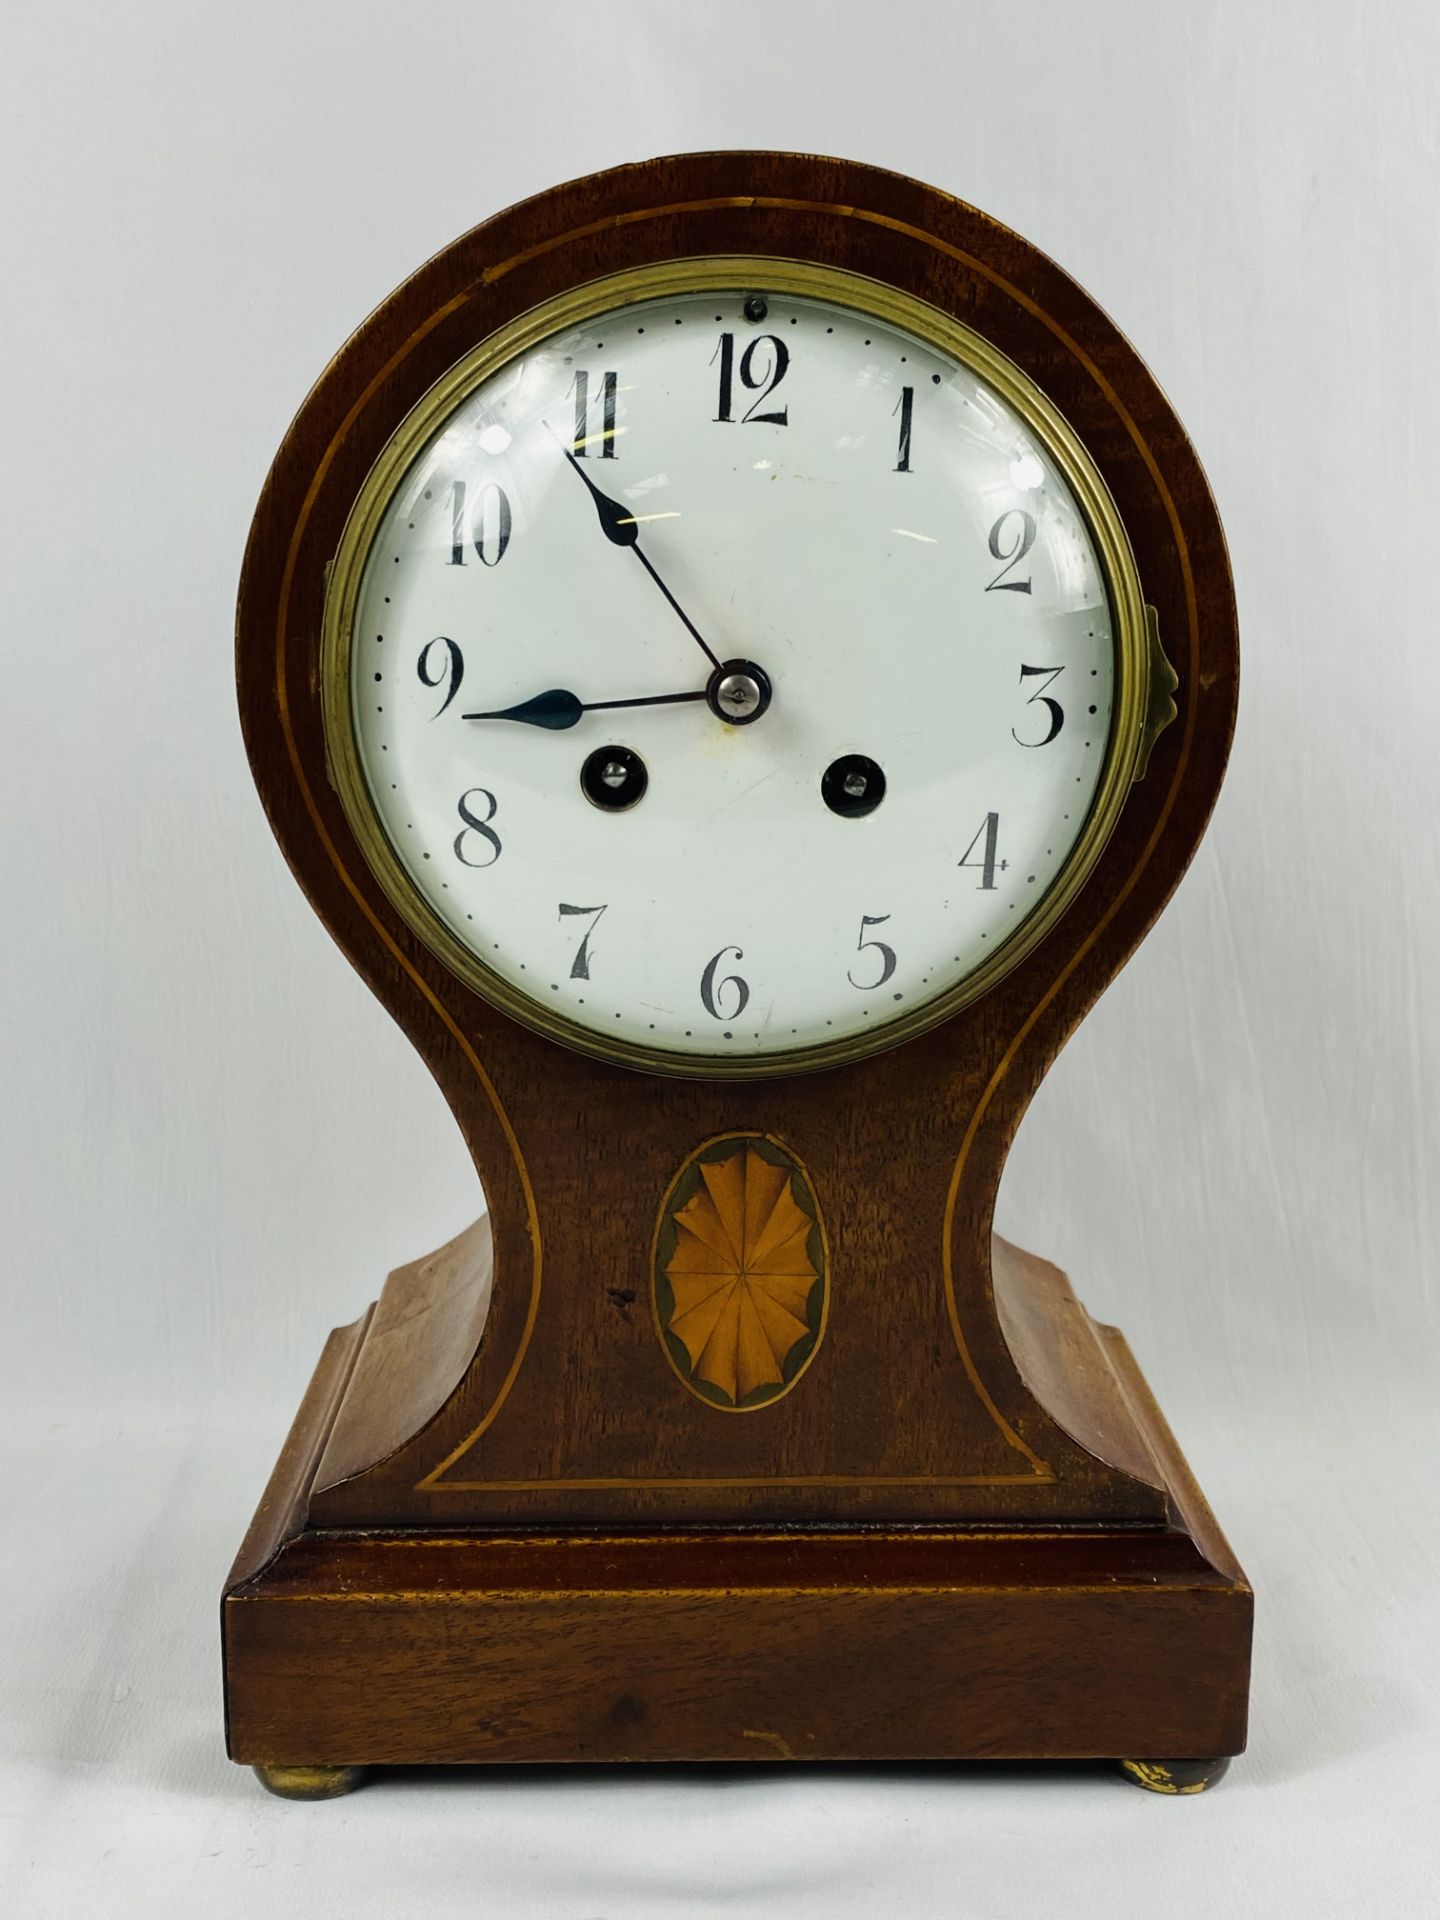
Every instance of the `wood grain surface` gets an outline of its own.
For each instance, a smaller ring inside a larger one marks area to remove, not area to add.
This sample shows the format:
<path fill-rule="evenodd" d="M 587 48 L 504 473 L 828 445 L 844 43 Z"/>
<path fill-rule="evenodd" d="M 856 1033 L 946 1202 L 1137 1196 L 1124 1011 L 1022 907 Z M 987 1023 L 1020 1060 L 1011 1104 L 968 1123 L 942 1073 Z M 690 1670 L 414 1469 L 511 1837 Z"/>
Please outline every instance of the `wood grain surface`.
<path fill-rule="evenodd" d="M 468 1141 L 490 1205 L 494 1287 L 480 1340 L 475 1273 L 456 1280 L 464 1299 L 414 1314 L 383 1301 L 310 1509 L 325 1525 L 527 1520 L 538 1523 L 1104 1517 L 1165 1518 L 1154 1487 L 1081 1445 L 1025 1383 L 996 1318 L 989 1261 L 994 1195 L 1013 1130 L 1054 1052 L 1145 931 L 1189 860 L 1216 794 L 1230 737 L 1238 672 L 1233 601 L 1219 524 L 1193 452 L 1150 375 L 1111 323 L 1050 260 L 972 208 L 912 181 L 851 163 L 750 152 L 660 160 L 575 182 L 500 214 L 438 255 L 374 313 L 320 379 L 280 450 L 257 511 L 241 585 L 236 655 L 246 744 L 274 830 L 318 913 L 429 1064 Z M 716 252 L 808 258 L 867 273 L 959 315 L 1014 359 L 1059 404 L 1097 462 L 1124 518 L 1180 684 L 1180 721 L 1164 734 L 1079 902 L 1039 948 L 980 1002 L 890 1054 L 818 1075 L 749 1084 L 648 1080 L 564 1050 L 513 1022 L 458 982 L 388 906 L 327 783 L 317 684 L 324 573 L 361 480 L 403 415 L 445 368 L 501 324 L 566 286 L 644 262 Z M 679 1164 L 704 1140 L 740 1130 L 772 1134 L 808 1168 L 830 1232 L 836 1301 L 823 1364 L 758 1420 L 719 1420 L 662 1367 L 643 1311 L 656 1208 Z"/>
<path fill-rule="evenodd" d="M 497 216 L 438 255 L 370 316 L 316 385 L 279 452 L 255 517 L 241 588 L 236 653 L 245 742 L 275 834 L 321 918 L 429 1065 L 465 1136 L 490 1203 L 488 1221 L 392 1275 L 369 1319 L 335 1337 L 228 1591 L 224 1612 L 231 1753 L 265 1766 L 372 1761 L 1060 1755 L 1207 1758 L 1244 1743 L 1251 1597 L 1117 1334 L 1091 1323 L 1060 1271 L 993 1238 L 995 1192 L 1017 1122 L 1057 1049 L 1142 937 L 1190 859 L 1218 790 L 1232 731 L 1238 666 L 1233 596 L 1219 524 L 1194 454 L 1153 380 L 1112 324 L 1051 261 L 973 208 L 914 182 L 858 165 L 800 156 L 718 153 L 651 162 L 568 184 Z M 924 1035 L 855 1065 L 759 1082 L 654 1079 L 568 1051 L 508 1018 L 456 978 L 388 905 L 327 779 L 318 651 L 328 566 L 361 481 L 404 416 L 441 373 L 503 323 L 571 285 L 649 262 L 709 254 L 808 259 L 867 274 L 957 315 L 1009 356 L 1056 402 L 1095 460 L 1122 514 L 1178 685 L 1177 709 L 1078 900 L 1046 939 L 981 999 Z M 815 1222 L 803 1273 L 824 1282 L 823 1350 L 797 1387 L 738 1417 L 739 1380 L 696 1381 L 663 1316 L 667 1206 L 707 1142 L 759 1138 L 792 1178 L 785 1202 Z"/>
<path fill-rule="evenodd" d="M 654 1534 L 299 1531 L 257 1573 L 238 1563 L 224 1606 L 229 1747 L 234 1758 L 252 1764 L 406 1764 L 592 1761 L 1127 1757 L 1210 1758 L 1245 1746 L 1251 1628 L 1251 1592 L 1118 1334 L 1105 1329 L 1110 1363 L 1146 1430 L 1153 1460 L 1183 1519 L 1174 1527 L 724 1530 Z M 301 1498 L 326 1419 L 323 1390 L 303 1408 L 279 1475 L 281 1508 Z"/>

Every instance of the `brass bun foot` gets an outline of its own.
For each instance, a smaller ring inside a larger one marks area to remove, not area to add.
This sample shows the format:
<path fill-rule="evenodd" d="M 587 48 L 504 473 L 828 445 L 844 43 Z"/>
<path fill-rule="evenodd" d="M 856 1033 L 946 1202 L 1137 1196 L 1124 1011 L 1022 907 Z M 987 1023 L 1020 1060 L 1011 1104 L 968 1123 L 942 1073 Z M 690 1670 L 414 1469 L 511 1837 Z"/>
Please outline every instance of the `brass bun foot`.
<path fill-rule="evenodd" d="M 1122 1760 L 1119 1764 L 1124 1773 L 1137 1785 L 1151 1792 L 1170 1795 L 1189 1795 L 1201 1793 L 1220 1780 L 1229 1766 L 1231 1760 L 1227 1757 L 1162 1761 L 1152 1760 Z"/>
<path fill-rule="evenodd" d="M 291 1765 L 272 1765 L 258 1764 L 252 1769 L 264 1787 L 273 1794 L 288 1799 L 306 1801 L 326 1800 L 349 1793 L 360 1784 L 367 1770 L 363 1766 Z"/>

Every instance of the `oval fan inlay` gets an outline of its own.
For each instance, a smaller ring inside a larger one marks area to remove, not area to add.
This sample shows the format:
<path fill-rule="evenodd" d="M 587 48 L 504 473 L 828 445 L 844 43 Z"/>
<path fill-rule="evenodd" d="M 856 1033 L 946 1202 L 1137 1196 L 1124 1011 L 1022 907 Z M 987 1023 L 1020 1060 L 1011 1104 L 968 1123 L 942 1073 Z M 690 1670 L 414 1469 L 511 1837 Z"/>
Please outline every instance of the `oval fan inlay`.
<path fill-rule="evenodd" d="M 684 1384 L 710 1404 L 729 1411 L 755 1410 L 789 1391 L 812 1358 L 823 1334 L 827 1303 L 826 1245 L 817 1202 L 803 1169 L 776 1141 L 760 1135 L 739 1135 L 712 1141 L 692 1155 L 675 1179 L 662 1206 L 655 1244 L 654 1297 L 657 1321 L 668 1356 Z"/>

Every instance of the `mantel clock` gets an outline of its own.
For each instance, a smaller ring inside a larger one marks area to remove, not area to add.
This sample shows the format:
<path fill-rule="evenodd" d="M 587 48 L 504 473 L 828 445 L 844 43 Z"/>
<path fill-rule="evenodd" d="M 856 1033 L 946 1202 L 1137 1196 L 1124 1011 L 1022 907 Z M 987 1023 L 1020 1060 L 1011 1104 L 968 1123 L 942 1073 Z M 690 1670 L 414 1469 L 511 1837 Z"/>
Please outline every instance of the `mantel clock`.
<path fill-rule="evenodd" d="M 239 595 L 237 676 L 248 751 L 276 836 L 318 914 L 432 1070 L 467 1140 L 489 1205 L 476 1226 L 388 1278 L 373 1308 L 330 1338 L 223 1598 L 229 1749 L 279 1792 L 340 1791 L 371 1763 L 1105 1756 L 1161 1790 L 1195 1791 L 1244 1743 L 1251 1595 L 1119 1333 L 1089 1319 L 1062 1272 L 994 1235 L 994 1196 L 1015 1126 L 1056 1051 L 1153 922 L 1195 848 L 1224 771 L 1238 681 L 1233 596 L 1219 522 L 1192 450 L 1150 374 L 1100 310 L 1040 252 L 969 206 L 905 178 L 834 160 L 754 152 L 669 158 L 572 182 L 487 221 L 424 266 L 359 329 L 318 382 L 282 445 L 258 506 Z"/>

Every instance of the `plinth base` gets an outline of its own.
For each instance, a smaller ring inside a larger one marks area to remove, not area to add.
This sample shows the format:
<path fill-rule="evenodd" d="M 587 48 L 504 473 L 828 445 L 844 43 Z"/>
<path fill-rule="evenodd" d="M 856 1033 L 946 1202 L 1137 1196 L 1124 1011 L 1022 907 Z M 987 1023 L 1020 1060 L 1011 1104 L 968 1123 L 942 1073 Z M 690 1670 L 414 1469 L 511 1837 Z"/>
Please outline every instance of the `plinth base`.
<path fill-rule="evenodd" d="M 1245 1743 L 1252 1596 L 1118 1334 L 1104 1330 L 1110 1354 L 1163 1466 L 1178 1520 L 1172 1525 L 508 1533 L 398 1529 L 316 1531 L 303 1524 L 306 1496 L 346 1358 L 344 1333 L 332 1337 L 223 1600 L 228 1749 L 277 1791 L 343 1791 L 370 1764 L 1109 1758 L 1141 1785 L 1172 1794 L 1199 1791 Z"/>

